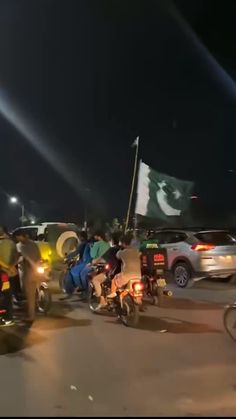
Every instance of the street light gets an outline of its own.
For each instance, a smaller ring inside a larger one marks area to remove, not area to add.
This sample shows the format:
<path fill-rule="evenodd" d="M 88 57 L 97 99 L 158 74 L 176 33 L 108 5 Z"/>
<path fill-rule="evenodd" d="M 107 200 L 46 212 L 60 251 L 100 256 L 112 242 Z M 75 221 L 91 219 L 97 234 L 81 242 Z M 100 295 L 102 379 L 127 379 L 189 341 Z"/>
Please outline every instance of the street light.
<path fill-rule="evenodd" d="M 18 202 L 18 199 L 17 198 L 13 196 L 14 197 L 10 197 L 10 203 L 15 204 L 19 203 Z"/>
<path fill-rule="evenodd" d="M 14 196 L 12 196 L 11 198 L 10 196 L 9 202 L 14 205 L 15 205 L 19 204 L 21 207 L 21 222 L 23 226 L 24 223 L 25 213 L 25 209 L 24 204 L 20 203 L 18 198 Z"/>

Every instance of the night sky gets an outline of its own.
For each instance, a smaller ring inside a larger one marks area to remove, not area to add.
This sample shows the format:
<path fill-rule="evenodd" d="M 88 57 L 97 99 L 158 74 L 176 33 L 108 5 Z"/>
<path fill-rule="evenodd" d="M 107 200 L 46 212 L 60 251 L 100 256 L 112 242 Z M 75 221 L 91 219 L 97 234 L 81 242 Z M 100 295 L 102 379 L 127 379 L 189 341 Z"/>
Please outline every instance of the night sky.
<path fill-rule="evenodd" d="M 195 181 L 200 205 L 210 211 L 216 210 L 225 215 L 224 208 L 236 213 L 236 174 L 228 173 L 228 169 L 236 169 L 236 66 L 236 1 L 202 0 L 163 1 L 139 0 L 0 0 L 0 93 L 4 91 L 24 116 L 24 121 L 31 126 L 39 142 L 50 147 L 50 158 L 57 166 L 60 158 L 63 162 L 60 175 L 10 123 L 0 115 L 1 160 L 1 188 L 10 193 L 22 197 L 28 209 L 45 219 L 80 221 L 83 217 L 83 198 L 90 201 L 90 216 L 109 218 L 125 216 L 131 179 L 134 150 L 129 147 L 138 134 L 141 140 L 140 158 L 155 169 L 173 176 Z M 5 196 L 1 194 L 1 217 L 5 224 L 15 223 L 19 210 L 9 206 Z M 189 34 L 190 29 L 207 49 L 200 50 Z M 217 60 L 215 66 L 210 63 L 209 53 Z M 66 180 L 69 175 L 72 180 L 70 186 Z M 83 192 L 88 187 L 91 192 Z"/>

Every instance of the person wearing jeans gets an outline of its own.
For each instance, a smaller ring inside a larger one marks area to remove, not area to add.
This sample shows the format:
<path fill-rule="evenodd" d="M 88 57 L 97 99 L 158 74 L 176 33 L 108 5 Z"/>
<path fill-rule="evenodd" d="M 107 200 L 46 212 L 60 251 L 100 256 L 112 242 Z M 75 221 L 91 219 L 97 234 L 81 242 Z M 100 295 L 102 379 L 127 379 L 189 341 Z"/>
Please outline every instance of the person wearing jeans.
<path fill-rule="evenodd" d="M 113 274 L 114 275 L 120 272 L 121 264 L 119 260 L 118 260 L 116 256 L 117 252 L 122 248 L 119 245 L 120 234 L 114 233 L 112 236 L 112 245 L 102 257 L 99 261 L 100 262 L 104 262 L 108 264 L 109 266 L 109 272 L 112 272 Z M 103 295 L 102 294 L 102 290 L 101 285 L 104 281 L 106 278 L 104 273 L 102 273 L 97 275 L 91 280 L 94 286 L 96 298 L 97 297 L 100 299 L 99 304 L 95 310 L 99 310 L 107 305 L 107 304 Z"/>
<path fill-rule="evenodd" d="M 80 275 L 81 281 L 85 290 L 87 290 L 88 284 L 88 280 L 90 275 L 93 271 L 93 267 L 90 265 L 95 265 L 106 252 L 110 247 L 110 244 L 106 241 L 104 232 L 100 231 L 98 231 L 94 233 L 95 242 L 90 251 L 90 255 L 92 260 L 92 263 L 85 266 Z"/>

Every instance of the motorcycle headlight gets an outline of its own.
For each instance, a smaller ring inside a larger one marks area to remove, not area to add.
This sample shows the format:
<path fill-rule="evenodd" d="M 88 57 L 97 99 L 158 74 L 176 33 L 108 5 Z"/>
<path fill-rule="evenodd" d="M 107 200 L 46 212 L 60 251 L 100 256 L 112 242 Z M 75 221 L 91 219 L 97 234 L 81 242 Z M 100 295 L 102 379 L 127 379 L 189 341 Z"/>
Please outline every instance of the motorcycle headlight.
<path fill-rule="evenodd" d="M 44 274 L 45 270 L 45 268 L 41 266 L 37 267 L 37 273 L 40 274 Z"/>

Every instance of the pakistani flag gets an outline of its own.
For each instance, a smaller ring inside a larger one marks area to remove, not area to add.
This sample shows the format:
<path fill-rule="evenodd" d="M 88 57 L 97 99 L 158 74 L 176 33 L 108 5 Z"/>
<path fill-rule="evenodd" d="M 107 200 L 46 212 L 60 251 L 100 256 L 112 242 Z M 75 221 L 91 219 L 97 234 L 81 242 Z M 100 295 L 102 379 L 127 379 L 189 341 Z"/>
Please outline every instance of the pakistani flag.
<path fill-rule="evenodd" d="M 170 220 L 171 217 L 179 217 L 187 210 L 190 203 L 190 197 L 193 187 L 193 182 L 185 181 L 157 172 L 142 162 L 140 163 L 139 172 L 136 208 L 135 212 L 137 214 L 151 218 L 158 218 L 164 220 Z"/>

